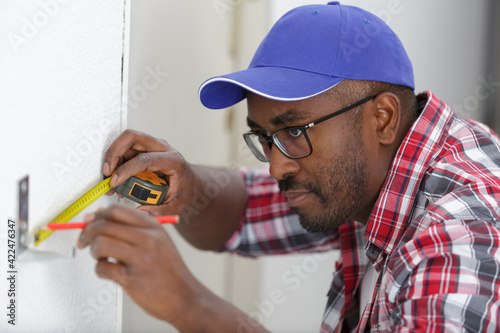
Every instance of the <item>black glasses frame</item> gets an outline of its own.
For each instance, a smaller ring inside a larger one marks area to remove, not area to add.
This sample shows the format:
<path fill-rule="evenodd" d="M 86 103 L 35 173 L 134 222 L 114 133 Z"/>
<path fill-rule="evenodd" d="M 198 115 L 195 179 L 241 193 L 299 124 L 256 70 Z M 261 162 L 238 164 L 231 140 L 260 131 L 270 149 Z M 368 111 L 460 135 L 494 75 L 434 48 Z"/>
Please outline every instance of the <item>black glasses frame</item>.
<path fill-rule="evenodd" d="M 267 143 L 271 151 L 273 143 L 278 148 L 280 152 L 289 158 L 294 159 L 302 159 L 312 154 L 313 150 L 312 145 L 308 136 L 306 130 L 325 121 L 348 111 L 376 97 L 378 95 L 371 95 L 339 110 L 318 119 L 306 125 L 286 127 L 278 130 L 274 132 L 269 136 L 265 134 L 265 131 L 250 131 L 243 134 L 243 136 L 249 148 L 256 157 L 258 159 L 263 162 L 268 162 L 271 160 L 262 155 L 255 147 L 251 138 L 251 136 L 258 135 L 261 142 L 263 141 Z M 277 138 L 276 133 L 294 129 L 299 129 L 304 136 L 309 147 L 309 153 L 301 156 L 291 156 L 285 149 L 281 142 Z"/>

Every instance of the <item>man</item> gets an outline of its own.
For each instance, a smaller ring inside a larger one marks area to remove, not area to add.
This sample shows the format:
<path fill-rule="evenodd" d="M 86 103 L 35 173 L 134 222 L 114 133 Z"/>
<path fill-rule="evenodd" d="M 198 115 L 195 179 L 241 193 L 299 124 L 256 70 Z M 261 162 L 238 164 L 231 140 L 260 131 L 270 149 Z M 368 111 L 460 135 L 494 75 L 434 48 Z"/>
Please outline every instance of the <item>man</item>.
<path fill-rule="evenodd" d="M 180 214 L 179 232 L 192 244 L 201 249 L 226 250 L 249 256 L 283 253 L 341 250 L 341 258 L 336 267 L 321 328 L 321 332 L 396 331 L 450 331 L 495 332 L 499 322 L 500 258 L 499 201 L 500 197 L 499 140 L 485 125 L 459 118 L 429 91 L 415 97 L 412 66 L 398 38 L 380 19 L 361 9 L 332 2 L 327 5 L 303 6 L 290 11 L 279 20 L 261 44 L 247 70 L 210 79 L 201 86 L 199 92 L 202 103 L 209 108 L 224 108 L 247 98 L 249 131 L 243 137 L 258 160 L 269 162 L 269 172 L 241 170 L 237 172 L 191 165 L 166 142 L 135 131 L 125 131 L 106 152 L 103 174 L 107 176 L 116 170 L 110 185 L 116 186 L 132 175 L 144 170 L 161 172 L 169 178 L 169 195 L 161 206 L 139 208 L 153 215 Z M 266 330 L 231 305 L 211 293 L 190 274 L 166 233 L 155 220 L 142 212 L 117 206 L 86 216 L 89 224 L 80 236 L 78 247 L 90 246 L 92 255 L 98 260 L 96 271 L 99 276 L 116 281 L 142 307 L 151 314 L 172 324 L 183 332 L 258 332 Z M 207 183 L 218 184 L 219 193 L 201 210 L 192 209 L 197 196 Z"/>

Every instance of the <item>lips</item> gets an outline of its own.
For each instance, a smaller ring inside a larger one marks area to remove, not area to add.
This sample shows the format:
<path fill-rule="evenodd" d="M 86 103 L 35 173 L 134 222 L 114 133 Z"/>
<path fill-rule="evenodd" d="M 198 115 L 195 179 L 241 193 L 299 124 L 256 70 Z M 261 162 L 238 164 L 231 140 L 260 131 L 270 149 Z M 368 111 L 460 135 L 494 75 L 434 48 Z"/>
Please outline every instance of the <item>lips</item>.
<path fill-rule="evenodd" d="M 311 192 L 305 192 L 307 191 L 301 192 L 292 191 L 288 191 L 286 192 L 282 192 L 282 193 L 287 199 L 287 203 L 289 207 L 294 207 L 299 205 L 308 199 L 311 194 Z"/>

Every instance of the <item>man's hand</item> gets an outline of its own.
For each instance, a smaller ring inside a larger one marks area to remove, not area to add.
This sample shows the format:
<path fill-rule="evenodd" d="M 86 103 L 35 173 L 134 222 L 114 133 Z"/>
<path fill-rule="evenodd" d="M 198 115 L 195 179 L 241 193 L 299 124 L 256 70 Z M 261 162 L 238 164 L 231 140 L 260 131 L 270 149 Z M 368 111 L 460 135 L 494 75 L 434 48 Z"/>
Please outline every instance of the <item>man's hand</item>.
<path fill-rule="evenodd" d="M 193 245 L 201 249 L 213 249 L 220 248 L 238 227 L 246 205 L 246 189 L 243 180 L 235 171 L 199 166 L 194 166 L 186 162 L 182 155 L 170 146 L 166 141 L 132 130 L 125 130 L 111 145 L 106 152 L 103 168 L 104 175 L 109 176 L 115 171 L 110 183 L 110 187 L 115 187 L 133 175 L 146 170 L 159 172 L 167 177 L 169 188 L 163 204 L 156 206 L 141 206 L 137 209 L 145 211 L 152 215 L 180 215 L 180 222 L 176 227 L 183 237 Z"/>
<path fill-rule="evenodd" d="M 132 176 L 146 170 L 159 172 L 168 178 L 169 188 L 167 195 L 163 204 L 158 206 L 141 206 L 140 209 L 148 212 L 153 215 L 161 215 L 180 214 L 187 206 L 192 205 L 194 195 L 190 191 L 197 186 L 197 179 L 191 167 L 184 159 L 180 153 L 174 149 L 165 141 L 134 130 L 126 130 L 111 144 L 106 153 L 103 168 L 103 174 L 108 177 L 115 171 L 110 183 L 110 187 L 116 187 Z"/>
<path fill-rule="evenodd" d="M 123 206 L 116 205 L 86 216 L 85 220 L 88 224 L 79 237 L 77 245 L 80 249 L 89 246 L 91 255 L 97 259 L 96 272 L 99 277 L 112 280 L 119 284 L 131 299 L 151 315 L 170 323 L 182 332 L 235 332 L 250 329 L 254 332 L 266 332 L 264 328 L 230 304 L 215 295 L 194 278 L 185 265 L 167 233 L 157 221 L 143 212 Z"/>
<path fill-rule="evenodd" d="M 96 272 L 99 277 L 112 280 L 120 285 L 134 301 L 150 314 L 163 320 L 172 321 L 186 309 L 190 307 L 189 302 L 196 299 L 190 286 L 198 284 L 186 267 L 167 233 L 160 224 L 152 217 L 142 212 L 123 206 L 111 206 L 111 207 L 86 216 L 88 224 L 79 237 L 77 245 L 80 249 L 90 246 L 90 254 L 97 259 Z"/>
<path fill-rule="evenodd" d="M 100 277 L 112 280 L 121 285 L 126 293 L 140 306 L 151 315 L 169 322 L 182 332 L 236 332 L 251 327 L 252 331 L 259 332 L 265 331 L 261 326 L 230 304 L 215 295 L 194 278 L 185 265 L 167 233 L 155 219 L 144 212 L 154 215 L 180 214 L 181 220 L 175 227 L 188 242 L 201 249 L 214 249 L 222 246 L 238 227 L 246 207 L 246 186 L 236 171 L 191 165 L 174 149 L 167 142 L 136 131 L 127 130 L 114 141 L 106 153 L 103 168 L 104 175 L 109 176 L 116 171 L 110 182 L 111 187 L 116 187 L 131 176 L 146 170 L 159 172 L 168 178 L 169 190 L 164 202 L 158 206 L 140 206 L 138 210 L 120 206 L 113 206 L 85 217 L 88 224 L 81 234 L 77 246 L 81 248 L 90 247 L 91 254 L 97 259 L 96 272 Z"/>

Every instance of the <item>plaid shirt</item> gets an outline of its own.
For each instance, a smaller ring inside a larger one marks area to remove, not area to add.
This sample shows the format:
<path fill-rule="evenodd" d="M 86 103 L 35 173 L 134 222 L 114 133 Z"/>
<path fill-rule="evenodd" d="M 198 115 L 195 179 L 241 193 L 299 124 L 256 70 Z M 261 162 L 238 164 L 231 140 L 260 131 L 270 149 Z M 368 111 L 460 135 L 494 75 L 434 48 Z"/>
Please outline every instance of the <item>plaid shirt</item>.
<path fill-rule="evenodd" d="M 323 251 L 340 248 L 341 256 L 336 265 L 320 332 L 413 332 L 417 331 L 434 332 L 491 332 L 500 331 L 500 271 L 500 140 L 483 124 L 457 117 L 449 107 L 433 96 L 430 91 L 418 96 L 422 112 L 402 143 L 393 162 L 366 227 L 354 221 L 347 221 L 338 230 L 326 233 L 308 233 L 301 227 L 297 217 L 289 209 L 274 180 L 265 171 L 243 171 L 249 195 L 247 208 L 240 229 L 227 241 L 225 249 L 246 256 Z M 363 313 L 359 313 L 358 287 L 368 264 L 372 265 L 379 274 L 375 289 Z"/>

